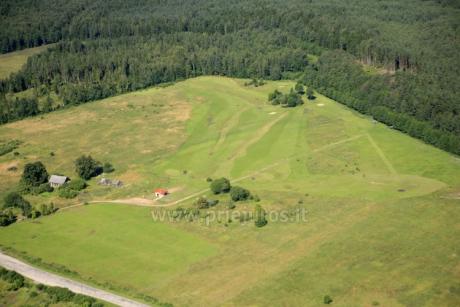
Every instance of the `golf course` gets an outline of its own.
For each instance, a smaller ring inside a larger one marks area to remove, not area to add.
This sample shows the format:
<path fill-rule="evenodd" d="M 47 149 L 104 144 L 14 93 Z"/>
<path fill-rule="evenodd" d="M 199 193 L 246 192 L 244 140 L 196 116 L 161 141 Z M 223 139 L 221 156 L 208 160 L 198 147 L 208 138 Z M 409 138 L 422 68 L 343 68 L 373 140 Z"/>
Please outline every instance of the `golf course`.
<path fill-rule="evenodd" d="M 24 164 L 41 160 L 50 173 L 76 178 L 74 161 L 83 154 L 112 163 L 115 169 L 108 177 L 123 181 L 123 187 L 117 188 L 98 185 L 99 177 L 91 179 L 88 187 L 72 200 L 60 198 L 56 192 L 26 197 L 34 205 L 52 202 L 61 209 L 52 215 L 18 222 L 0 230 L 0 243 L 3 251 L 47 270 L 134 298 L 151 297 L 160 302 L 183 306 L 265 306 L 322 305 L 324 295 L 330 295 L 335 306 L 455 306 L 460 300 L 459 222 L 460 214 L 460 159 L 375 121 L 317 93 L 314 101 L 304 98 L 304 104 L 292 109 L 269 104 L 266 97 L 276 89 L 286 94 L 296 83 L 289 81 L 270 81 L 259 87 L 245 86 L 246 80 L 206 76 L 122 95 L 7 124 L 0 127 L 0 140 L 20 140 L 17 150 L 0 157 L 0 193 L 2 197 L 18 184 Z M 259 204 L 270 214 L 285 211 L 305 210 L 307 219 L 283 221 L 270 219 L 265 227 L 257 228 L 254 223 L 235 220 L 216 220 L 206 224 L 203 220 L 153 221 L 152 212 L 157 207 L 166 210 L 192 207 L 198 196 L 217 198 L 221 202 L 211 210 L 253 210 L 256 201 L 237 202 L 235 208 L 228 209 L 226 195 L 212 196 L 207 178 L 215 179 L 226 176 L 233 184 L 245 187 L 260 198 Z M 153 189 L 168 188 L 171 194 L 154 201 Z M 135 201 L 123 200 L 146 200 L 142 207 Z M 13 166 L 20 171 L 7 170 Z"/>

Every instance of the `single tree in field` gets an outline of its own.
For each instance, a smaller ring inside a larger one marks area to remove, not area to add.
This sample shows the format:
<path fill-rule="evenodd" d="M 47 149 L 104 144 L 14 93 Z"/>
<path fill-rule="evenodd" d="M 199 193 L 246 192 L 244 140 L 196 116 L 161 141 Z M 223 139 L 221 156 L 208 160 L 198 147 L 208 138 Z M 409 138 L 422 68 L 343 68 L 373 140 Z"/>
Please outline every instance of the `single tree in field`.
<path fill-rule="evenodd" d="M 308 87 L 306 94 L 309 100 L 311 100 L 315 99 L 314 93 L 312 88 L 310 87 Z"/>
<path fill-rule="evenodd" d="M 231 199 L 236 202 L 237 201 L 247 200 L 250 196 L 250 192 L 248 190 L 238 186 L 233 186 L 232 188 L 231 186 L 230 195 Z"/>
<path fill-rule="evenodd" d="M 230 182 L 228 179 L 224 178 L 213 180 L 210 186 L 211 190 L 214 194 L 226 193 L 230 191 L 231 187 Z"/>
<path fill-rule="evenodd" d="M 102 172 L 102 168 L 99 162 L 95 160 L 90 156 L 87 156 L 83 155 L 75 161 L 76 172 L 82 179 L 89 180 L 89 179 L 98 175 Z"/>
<path fill-rule="evenodd" d="M 45 167 L 42 162 L 38 161 L 33 163 L 28 163 L 25 165 L 21 180 L 25 185 L 27 187 L 36 187 L 48 181 L 48 173 Z"/>
<path fill-rule="evenodd" d="M 254 222 L 256 227 L 261 227 L 265 226 L 268 222 L 266 218 L 266 213 L 264 209 L 258 204 L 257 204 L 254 210 Z"/>

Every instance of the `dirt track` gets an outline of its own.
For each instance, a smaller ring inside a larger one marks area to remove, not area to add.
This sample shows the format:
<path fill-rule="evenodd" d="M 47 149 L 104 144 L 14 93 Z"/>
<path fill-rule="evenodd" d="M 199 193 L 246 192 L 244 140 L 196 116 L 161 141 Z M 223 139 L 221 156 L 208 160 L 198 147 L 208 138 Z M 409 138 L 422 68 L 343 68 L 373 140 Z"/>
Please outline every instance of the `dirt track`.
<path fill-rule="evenodd" d="M 120 306 L 133 307 L 146 307 L 147 305 L 128 299 L 112 293 L 89 286 L 42 270 L 31 266 L 14 258 L 0 252 L 0 265 L 7 269 L 16 271 L 18 273 L 36 282 L 51 286 L 57 286 L 67 288 L 74 292 L 86 295 Z"/>

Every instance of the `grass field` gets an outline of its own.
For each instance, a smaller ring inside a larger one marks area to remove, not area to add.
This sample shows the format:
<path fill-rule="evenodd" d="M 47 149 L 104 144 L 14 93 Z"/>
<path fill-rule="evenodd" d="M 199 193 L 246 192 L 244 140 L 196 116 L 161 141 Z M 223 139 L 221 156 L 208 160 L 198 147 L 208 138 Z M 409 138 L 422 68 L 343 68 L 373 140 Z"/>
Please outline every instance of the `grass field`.
<path fill-rule="evenodd" d="M 29 198 L 35 204 L 52 201 L 62 206 L 89 200 L 105 200 L 135 197 L 152 197 L 152 189 L 165 186 L 175 192 L 159 202 L 166 204 L 208 188 L 207 178 L 228 177 L 260 196 L 263 208 L 274 211 L 303 208 L 309 212 L 307 222 L 273 222 L 258 230 L 250 223 L 215 223 L 208 226 L 198 222 L 155 223 L 149 219 L 150 209 L 123 205 L 97 204 L 65 210 L 55 215 L 30 222 L 22 222 L 0 230 L 0 244 L 75 270 L 84 278 L 126 287 L 178 305 L 318 306 L 327 293 L 337 306 L 455 306 L 460 299 L 459 223 L 460 213 L 460 159 L 372 121 L 323 96 L 294 110 L 267 105 L 267 95 L 276 88 L 286 92 L 294 83 L 287 81 L 271 82 L 260 88 L 244 87 L 244 81 L 219 77 L 201 77 L 164 88 L 154 88 L 64 110 L 0 127 L 0 140 L 18 139 L 23 141 L 16 156 L 11 153 L 0 157 L 0 196 L 15 187 L 21 173 L 6 171 L 12 165 L 21 169 L 27 161 L 42 160 L 51 173 L 58 172 L 74 177 L 73 162 L 79 155 L 89 153 L 102 162 L 110 161 L 117 170 L 109 177 L 123 180 L 127 185 L 120 189 L 101 187 L 92 180 L 87 191 L 74 201 L 60 200 L 55 193 Z M 237 207 L 249 209 L 255 204 L 248 202 Z M 188 207 L 194 197 L 181 204 Z"/>
<path fill-rule="evenodd" d="M 38 47 L 25 49 L 23 50 L 0 55 L 0 79 L 4 79 L 8 77 L 12 73 L 19 71 L 22 66 L 27 62 L 28 57 L 39 53 L 47 49 L 50 46 L 48 45 Z"/>

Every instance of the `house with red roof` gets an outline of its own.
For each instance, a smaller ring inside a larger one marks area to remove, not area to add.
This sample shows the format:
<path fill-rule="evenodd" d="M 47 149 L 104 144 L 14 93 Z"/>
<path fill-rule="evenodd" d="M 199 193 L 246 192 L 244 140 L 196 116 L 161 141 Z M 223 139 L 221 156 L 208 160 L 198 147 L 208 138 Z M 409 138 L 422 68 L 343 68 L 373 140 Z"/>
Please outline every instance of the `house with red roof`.
<path fill-rule="evenodd" d="M 155 189 L 154 193 L 155 197 L 160 198 L 161 198 L 169 194 L 168 191 L 168 190 L 160 188 L 156 188 L 158 189 Z"/>

